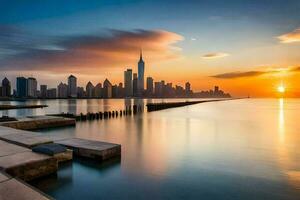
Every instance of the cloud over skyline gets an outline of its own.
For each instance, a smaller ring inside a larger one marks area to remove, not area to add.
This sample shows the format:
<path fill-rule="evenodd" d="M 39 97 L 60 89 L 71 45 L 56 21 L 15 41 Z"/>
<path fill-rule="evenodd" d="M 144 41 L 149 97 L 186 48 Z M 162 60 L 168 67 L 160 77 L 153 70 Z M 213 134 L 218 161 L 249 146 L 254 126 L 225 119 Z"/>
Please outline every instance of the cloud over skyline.
<path fill-rule="evenodd" d="M 180 56 L 180 49 L 173 45 L 184 38 L 181 35 L 163 30 L 144 30 L 140 29 L 131 31 L 113 30 L 108 30 L 104 33 L 57 37 L 43 37 L 32 39 L 29 33 L 21 32 L 13 28 L 4 27 L 0 29 L 7 30 L 0 33 L 0 50 L 4 56 L 0 58 L 0 70 L 21 70 L 28 71 L 32 70 L 64 72 L 79 72 L 83 74 L 93 73 L 99 69 L 110 69 L 114 67 L 122 67 L 129 63 L 136 61 L 138 53 L 141 47 L 149 58 L 157 61 L 173 59 Z"/>
<path fill-rule="evenodd" d="M 202 58 L 207 59 L 214 59 L 226 57 L 230 55 L 230 54 L 222 52 L 218 52 L 214 53 L 209 53 L 202 56 Z"/>
<path fill-rule="evenodd" d="M 266 70 L 260 70 L 244 71 L 232 72 L 217 74 L 210 77 L 221 79 L 232 79 L 250 77 L 255 77 L 263 75 L 280 73 L 281 72 L 285 71 L 286 72 L 292 72 L 290 73 L 296 72 L 300 72 L 300 67 L 298 66 L 294 67 L 282 68 L 273 68 Z"/>
<path fill-rule="evenodd" d="M 280 41 L 282 43 L 291 43 L 300 42 L 300 28 L 296 29 L 293 31 L 282 35 L 277 37 Z"/>

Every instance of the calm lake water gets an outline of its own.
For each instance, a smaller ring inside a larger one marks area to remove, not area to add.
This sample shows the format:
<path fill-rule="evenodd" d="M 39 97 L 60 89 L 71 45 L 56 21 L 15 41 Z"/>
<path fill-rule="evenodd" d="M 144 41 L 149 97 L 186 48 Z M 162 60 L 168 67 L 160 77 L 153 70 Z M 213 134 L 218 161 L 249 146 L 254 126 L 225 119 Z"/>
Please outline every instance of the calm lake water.
<path fill-rule="evenodd" d="M 118 143 L 122 145 L 122 159 L 100 164 L 84 160 L 79 160 L 62 166 L 57 175 L 36 181 L 32 184 L 56 199 L 209 199 L 256 199 L 300 199 L 300 125 L 299 121 L 300 107 L 300 99 L 242 99 L 238 100 L 206 103 L 131 116 L 106 120 L 80 122 L 74 127 L 46 130 L 41 131 L 46 135 L 72 136 L 89 139 Z M 35 115 L 47 113 L 69 112 L 76 113 L 91 111 L 116 110 L 123 109 L 124 105 L 133 104 L 133 100 L 53 100 L 49 101 L 40 101 L 36 103 L 45 103 L 50 106 L 44 109 L 22 110 L 16 110 L 2 113 L 16 116 Z M 142 104 L 153 100 L 135 100 Z"/>

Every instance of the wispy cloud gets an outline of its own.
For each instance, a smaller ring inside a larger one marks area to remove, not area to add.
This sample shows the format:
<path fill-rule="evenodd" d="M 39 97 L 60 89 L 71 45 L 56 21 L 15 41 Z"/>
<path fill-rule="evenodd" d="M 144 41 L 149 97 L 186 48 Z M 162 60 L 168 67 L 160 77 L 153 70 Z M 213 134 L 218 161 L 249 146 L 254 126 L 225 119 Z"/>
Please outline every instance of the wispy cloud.
<path fill-rule="evenodd" d="M 213 59 L 226 57 L 230 55 L 231 54 L 221 52 L 218 52 L 214 53 L 209 53 L 202 56 L 202 58 L 207 59 Z"/>
<path fill-rule="evenodd" d="M 83 35 L 58 37 L 42 37 L 38 39 L 32 39 L 29 33 L 20 33 L 15 30 L 6 27 L 4 32 L 0 35 L 0 44 L 5 44 L 0 46 L 0 51 L 13 52 L 0 59 L 0 70 L 29 70 L 52 71 L 58 72 L 62 71 L 79 72 L 83 74 L 92 73 L 102 68 L 110 69 L 114 67 L 122 67 L 136 61 L 139 50 L 141 47 L 149 59 L 158 60 L 158 61 L 172 59 L 180 57 L 179 48 L 173 45 L 184 38 L 181 35 L 163 30 L 135 30 L 131 31 L 113 30 L 106 30 L 105 34 L 103 33 Z"/>
<path fill-rule="evenodd" d="M 216 78 L 223 79 L 232 79 L 248 77 L 255 77 L 263 75 L 271 75 L 280 73 L 284 71 L 287 72 L 300 72 L 300 67 L 291 67 L 289 68 L 276 68 L 265 70 L 261 70 L 245 71 L 241 72 L 241 71 L 235 72 L 231 72 L 219 74 L 217 74 L 210 77 Z"/>
<path fill-rule="evenodd" d="M 300 42 L 300 28 L 297 29 L 293 31 L 282 35 L 277 37 L 280 41 L 282 43 L 291 43 Z"/>

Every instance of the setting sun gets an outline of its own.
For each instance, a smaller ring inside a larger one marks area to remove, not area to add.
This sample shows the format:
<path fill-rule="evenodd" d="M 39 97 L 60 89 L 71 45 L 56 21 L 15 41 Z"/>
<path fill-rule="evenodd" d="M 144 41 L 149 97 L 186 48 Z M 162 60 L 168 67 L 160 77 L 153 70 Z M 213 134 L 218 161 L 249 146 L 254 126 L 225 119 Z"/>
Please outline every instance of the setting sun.
<path fill-rule="evenodd" d="M 279 85 L 281 86 L 278 86 L 277 91 L 280 93 L 284 93 L 285 91 L 285 87 L 283 85 Z"/>

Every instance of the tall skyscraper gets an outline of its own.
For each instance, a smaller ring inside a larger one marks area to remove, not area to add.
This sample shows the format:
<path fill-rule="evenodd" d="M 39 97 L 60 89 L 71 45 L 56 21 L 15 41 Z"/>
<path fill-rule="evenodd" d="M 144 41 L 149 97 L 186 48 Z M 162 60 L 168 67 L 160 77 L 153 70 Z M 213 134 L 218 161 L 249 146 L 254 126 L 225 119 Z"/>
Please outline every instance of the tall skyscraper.
<path fill-rule="evenodd" d="M 31 77 L 30 76 L 27 80 L 27 96 L 33 98 L 37 97 L 37 80 L 35 78 Z"/>
<path fill-rule="evenodd" d="M 138 63 L 138 86 L 139 94 L 142 95 L 144 91 L 144 78 L 145 64 L 142 57 L 142 51 L 141 49 L 140 55 L 140 59 Z"/>
<path fill-rule="evenodd" d="M 89 81 L 86 86 L 86 96 L 87 98 L 91 98 L 95 96 L 93 95 L 94 91 L 94 85 Z"/>
<path fill-rule="evenodd" d="M 190 96 L 191 92 L 191 86 L 189 82 L 186 82 L 185 87 L 185 92 L 186 96 Z"/>
<path fill-rule="evenodd" d="M 149 96 L 153 95 L 154 90 L 153 89 L 153 78 L 151 77 L 147 77 L 146 83 L 146 87 L 147 95 Z"/>
<path fill-rule="evenodd" d="M 11 85 L 9 80 L 5 77 L 2 81 L 2 90 L 1 94 L 2 92 L 1 96 L 6 97 L 12 96 L 11 95 Z"/>
<path fill-rule="evenodd" d="M 24 77 L 17 77 L 16 85 L 18 86 L 16 86 L 17 90 L 17 97 L 18 97 L 22 98 L 27 97 L 27 93 L 28 89 L 26 88 L 28 87 L 27 84 L 27 79 Z"/>
<path fill-rule="evenodd" d="M 57 87 L 57 92 L 58 98 L 67 98 L 68 96 L 68 85 L 61 82 Z"/>
<path fill-rule="evenodd" d="M 95 86 L 95 94 L 94 94 L 96 98 L 101 98 L 102 96 L 102 85 L 103 84 L 99 83 Z"/>
<path fill-rule="evenodd" d="M 124 77 L 125 97 L 131 97 L 133 93 L 132 82 L 132 69 L 127 69 L 124 73 Z"/>
<path fill-rule="evenodd" d="M 71 75 L 68 78 L 68 96 L 72 98 L 76 98 L 77 96 L 77 78 L 75 76 Z"/>
<path fill-rule="evenodd" d="M 138 84 L 138 77 L 136 73 L 133 74 L 133 79 L 132 83 L 133 87 L 133 96 L 135 97 L 139 95 Z"/>
<path fill-rule="evenodd" d="M 40 85 L 40 97 L 43 98 L 47 98 L 47 85 Z"/>
<path fill-rule="evenodd" d="M 112 85 L 108 79 L 105 79 L 105 80 L 103 84 L 103 98 L 112 98 Z"/>

